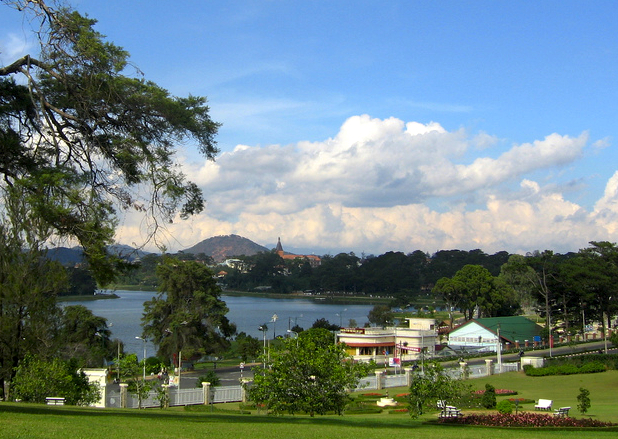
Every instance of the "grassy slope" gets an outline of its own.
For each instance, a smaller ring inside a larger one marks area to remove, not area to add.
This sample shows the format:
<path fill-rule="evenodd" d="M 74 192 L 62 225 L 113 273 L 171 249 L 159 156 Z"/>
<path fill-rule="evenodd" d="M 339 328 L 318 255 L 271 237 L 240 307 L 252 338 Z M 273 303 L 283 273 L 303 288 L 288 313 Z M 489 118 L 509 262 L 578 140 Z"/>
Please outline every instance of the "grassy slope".
<path fill-rule="evenodd" d="M 290 416 L 276 417 L 253 414 L 243 415 L 222 411 L 226 407 L 231 410 L 235 405 L 220 405 L 212 414 L 209 409 L 187 411 L 181 408 L 162 410 L 156 409 L 139 411 L 134 409 L 121 410 L 66 407 L 49 407 L 40 405 L 0 403 L 0 438 L 86 438 L 91 439 L 140 438 L 207 438 L 211 439 L 248 438 L 276 439 L 293 438 L 382 439 L 386 437 L 440 437 L 440 439 L 517 438 L 543 439 L 548 438 L 612 438 L 618 436 L 618 427 L 607 430 L 501 429 L 464 426 L 434 425 L 435 414 L 427 415 L 423 420 L 412 420 L 408 415 L 383 413 L 374 415 L 327 416 L 312 418 L 305 416 Z M 601 420 L 618 422 L 618 401 L 615 396 L 618 389 L 618 372 L 613 371 L 602 374 L 531 378 L 519 373 L 511 373 L 470 381 L 476 389 L 482 389 L 487 382 L 497 387 L 518 390 L 519 396 L 533 399 L 544 398 L 554 399 L 555 406 L 566 405 L 573 407 L 572 415 L 578 416 L 576 397 L 581 386 L 590 389 L 592 406 L 588 415 Z M 389 389 L 389 394 L 395 394 L 396 389 Z"/>

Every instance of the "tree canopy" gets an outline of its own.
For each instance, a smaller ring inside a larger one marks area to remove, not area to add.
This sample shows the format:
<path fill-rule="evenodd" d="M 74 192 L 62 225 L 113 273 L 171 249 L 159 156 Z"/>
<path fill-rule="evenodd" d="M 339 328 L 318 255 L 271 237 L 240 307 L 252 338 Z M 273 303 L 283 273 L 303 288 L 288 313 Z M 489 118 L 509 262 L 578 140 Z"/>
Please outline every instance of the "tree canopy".
<path fill-rule="evenodd" d="M 236 332 L 236 328 L 226 317 L 228 310 L 224 301 L 220 299 L 221 292 L 211 270 L 203 264 L 193 261 L 183 261 L 167 256 L 157 268 L 157 275 L 159 279 L 159 295 L 144 304 L 144 312 L 142 323 L 144 336 L 152 340 L 158 348 L 158 355 L 165 358 L 172 358 L 178 352 L 183 351 L 183 356 L 189 357 L 195 354 L 209 354 L 217 352 L 229 346 L 228 338 Z"/>
<path fill-rule="evenodd" d="M 120 261 L 107 254 L 106 246 L 113 242 L 117 211 L 131 209 L 145 213 L 148 238 L 155 239 L 162 224 L 174 220 L 177 213 L 183 218 L 201 211 L 204 206 L 201 192 L 195 184 L 187 180 L 176 164 L 174 155 L 176 144 L 191 141 L 210 160 L 218 152 L 214 138 L 220 125 L 211 120 L 205 97 L 175 97 L 156 84 L 143 78 L 141 72 L 130 67 L 129 54 L 120 47 L 109 42 L 94 28 L 96 21 L 54 1 L 0 0 L 4 4 L 22 11 L 27 16 L 39 44 L 38 53 L 25 55 L 0 68 L 0 174 L 5 185 L 19 187 L 30 210 L 50 228 L 47 239 L 53 237 L 78 241 L 99 283 L 105 284 L 113 278 Z"/>
<path fill-rule="evenodd" d="M 349 398 L 348 389 L 356 387 L 361 377 L 368 373 L 368 364 L 354 363 L 346 353 L 343 345 L 334 343 L 333 335 L 327 330 L 322 328 L 313 328 L 298 334 L 297 337 L 283 340 L 280 345 L 272 348 L 269 353 L 269 358 L 264 359 L 267 365 L 263 370 L 254 369 L 254 381 L 249 390 L 251 401 L 265 405 L 267 409 L 277 414 L 286 413 L 307 413 L 311 415 L 333 412 L 341 414 Z"/>

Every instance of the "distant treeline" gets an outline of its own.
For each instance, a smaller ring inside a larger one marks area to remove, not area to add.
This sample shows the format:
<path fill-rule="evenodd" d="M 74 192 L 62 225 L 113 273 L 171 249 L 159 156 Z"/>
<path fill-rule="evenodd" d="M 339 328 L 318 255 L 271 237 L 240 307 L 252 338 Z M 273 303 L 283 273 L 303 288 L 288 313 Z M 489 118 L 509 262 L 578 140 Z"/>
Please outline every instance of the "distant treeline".
<path fill-rule="evenodd" d="M 274 252 L 265 252 L 250 256 L 236 256 L 239 261 L 234 268 L 224 265 L 213 265 L 214 274 L 219 276 L 221 285 L 230 289 L 245 291 L 260 291 L 280 293 L 290 293 L 298 291 L 309 291 L 322 293 L 385 296 L 394 298 L 394 304 L 404 305 L 417 298 L 427 297 L 431 289 L 440 278 L 451 277 L 464 266 L 470 264 L 483 266 L 494 276 L 499 275 L 501 266 L 508 261 L 510 254 L 504 251 L 489 255 L 480 250 L 463 251 L 459 250 L 444 250 L 431 255 L 421 251 L 417 251 L 407 254 L 400 252 L 390 252 L 377 256 L 372 255 L 359 257 L 353 253 L 344 253 L 322 256 L 321 264 L 317 267 L 312 267 L 308 261 L 301 258 L 294 260 L 284 260 Z M 119 283 L 127 285 L 136 285 L 156 287 L 155 269 L 161 256 L 155 255 L 147 255 L 141 259 L 140 264 L 136 268 L 119 279 Z M 176 255 L 183 259 L 193 259 L 213 263 L 205 255 L 182 254 Z"/>

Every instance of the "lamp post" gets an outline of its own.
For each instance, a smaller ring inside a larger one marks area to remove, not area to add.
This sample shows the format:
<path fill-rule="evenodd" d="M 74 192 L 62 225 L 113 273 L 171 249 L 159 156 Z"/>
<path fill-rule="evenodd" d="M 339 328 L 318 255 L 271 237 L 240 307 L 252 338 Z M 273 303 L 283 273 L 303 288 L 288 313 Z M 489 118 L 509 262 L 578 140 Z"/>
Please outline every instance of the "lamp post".
<path fill-rule="evenodd" d="M 267 328 L 266 324 L 263 324 L 258 327 L 259 330 L 263 332 L 263 366 L 265 370 L 266 368 L 266 334 Z"/>
<path fill-rule="evenodd" d="M 143 379 L 145 382 L 146 376 L 146 339 L 142 337 L 138 336 L 135 337 L 135 338 L 143 341 Z"/>
<path fill-rule="evenodd" d="M 275 313 L 272 317 L 271 321 L 273 322 L 273 341 L 276 337 L 275 328 L 276 322 L 278 318 L 277 314 Z"/>
<path fill-rule="evenodd" d="M 339 316 L 340 320 L 340 328 L 344 326 L 342 326 L 342 320 L 343 314 L 346 310 L 347 312 L 347 308 L 344 309 L 335 315 Z"/>

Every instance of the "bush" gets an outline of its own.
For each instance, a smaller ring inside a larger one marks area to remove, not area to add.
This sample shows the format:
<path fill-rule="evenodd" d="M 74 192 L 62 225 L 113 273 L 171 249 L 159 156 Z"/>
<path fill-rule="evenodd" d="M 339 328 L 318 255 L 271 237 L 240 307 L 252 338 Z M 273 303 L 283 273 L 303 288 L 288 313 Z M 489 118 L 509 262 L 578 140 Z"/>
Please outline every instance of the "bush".
<path fill-rule="evenodd" d="M 500 414 L 511 414 L 513 411 L 513 407 L 512 403 L 508 400 L 503 400 L 498 403 L 497 402 L 496 408 Z"/>
<path fill-rule="evenodd" d="M 585 373 L 597 373 L 606 371 L 607 367 L 604 363 L 595 361 L 593 362 L 586 363 L 579 367 L 573 364 L 552 365 L 547 367 L 537 368 L 531 365 L 524 366 L 524 371 L 527 376 L 539 376 L 562 375 L 567 375 Z"/>
<path fill-rule="evenodd" d="M 196 382 L 196 387 L 200 388 L 201 386 L 202 388 L 202 382 L 209 382 L 212 388 L 220 385 L 220 379 L 214 371 L 210 370 L 211 371 L 207 371 L 205 375 L 200 376 Z"/>
<path fill-rule="evenodd" d="M 78 370 L 77 363 L 73 361 L 66 362 L 59 359 L 46 360 L 31 356 L 27 356 L 17 369 L 16 375 L 13 381 L 13 396 L 25 402 L 45 403 L 45 398 L 51 396 L 64 397 L 67 405 L 88 405 L 98 400 L 100 396 L 99 386 L 95 383 L 90 383 L 84 372 Z"/>
<path fill-rule="evenodd" d="M 491 409 L 496 407 L 496 392 L 494 387 L 489 384 L 485 384 L 485 391 L 482 397 L 481 404 L 484 408 Z"/>

